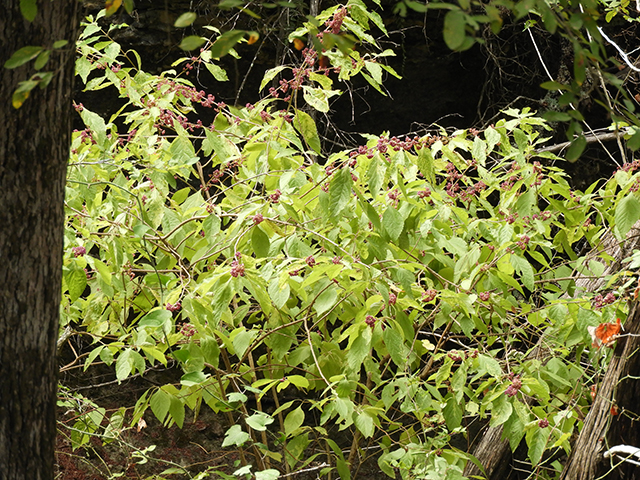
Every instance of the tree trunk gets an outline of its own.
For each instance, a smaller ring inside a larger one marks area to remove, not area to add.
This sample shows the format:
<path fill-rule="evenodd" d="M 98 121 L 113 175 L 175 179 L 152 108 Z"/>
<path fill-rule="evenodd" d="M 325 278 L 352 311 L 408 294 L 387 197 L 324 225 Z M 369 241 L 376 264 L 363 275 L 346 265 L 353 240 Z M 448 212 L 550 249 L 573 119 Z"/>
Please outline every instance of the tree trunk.
<path fill-rule="evenodd" d="M 608 425 L 614 392 L 618 380 L 626 375 L 640 375 L 640 358 L 631 354 L 640 348 L 640 336 L 619 339 L 616 349 L 616 353 L 599 388 L 596 400 L 592 406 L 577 441 L 573 447 L 571 456 L 564 469 L 562 480 L 590 480 L 597 477 L 596 472 L 598 467 L 602 468 L 602 453 L 605 449 L 600 448 Z M 621 245 L 611 232 L 603 236 L 601 244 L 590 253 L 589 257 L 603 262 L 603 253 L 615 260 L 607 264 L 601 278 L 576 277 L 576 296 L 585 291 L 590 292 L 596 291 L 604 285 L 608 276 L 620 270 L 622 261 L 640 247 L 640 221 L 631 228 L 625 240 Z M 503 426 L 488 428 L 475 448 L 473 453 L 483 467 L 489 480 L 504 480 L 509 475 L 511 459 L 511 450 L 508 440 L 502 440 Z M 628 444 L 640 447 L 640 435 L 632 419 L 625 416 L 624 420 L 616 420 L 620 425 L 620 432 L 610 438 L 609 445 Z M 619 406 L 626 406 L 628 411 L 638 414 L 637 399 L 640 394 L 640 387 L 637 380 L 627 379 L 620 385 L 626 388 L 618 388 L 618 396 L 628 389 L 629 393 L 623 403 L 623 397 L 619 398 Z M 640 333 L 640 314 L 634 306 L 630 311 L 625 326 L 627 332 Z M 468 462 L 464 473 L 466 476 L 481 475 L 480 471 L 474 463 Z M 542 338 L 530 353 L 529 357 L 545 357 L 545 352 L 541 350 Z M 640 467 L 629 464 L 627 469 L 638 468 L 634 477 L 628 476 L 623 478 L 640 480 Z M 624 439 L 630 437 L 630 433 L 635 434 L 636 443 Z M 622 356 L 617 353 L 624 349 Z"/>
<path fill-rule="evenodd" d="M 39 1 L 36 19 L 30 23 L 22 17 L 18 0 L 2 0 L 0 30 L 0 69 L 0 117 L 3 123 L 0 134 L 0 303 L 2 310 L 0 321 L 0 476 L 3 480 L 26 479 L 53 479 L 56 418 L 57 363 L 55 358 L 61 288 L 62 259 L 64 224 L 64 194 L 66 167 L 70 143 L 75 42 L 78 25 L 77 1 Z M 53 41 L 67 39 L 66 47 L 54 51 L 43 71 L 54 71 L 52 82 L 45 89 L 35 88 L 20 110 L 12 107 L 11 98 L 20 81 L 27 80 L 34 73 L 33 62 L 13 70 L 3 69 L 4 62 L 19 48 L 30 45 L 52 48 Z"/>

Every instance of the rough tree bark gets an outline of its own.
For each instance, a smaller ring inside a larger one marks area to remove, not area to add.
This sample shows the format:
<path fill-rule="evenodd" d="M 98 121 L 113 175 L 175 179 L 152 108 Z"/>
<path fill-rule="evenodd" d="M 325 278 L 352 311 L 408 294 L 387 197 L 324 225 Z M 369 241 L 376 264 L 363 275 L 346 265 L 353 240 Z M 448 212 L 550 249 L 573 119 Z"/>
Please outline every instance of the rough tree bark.
<path fill-rule="evenodd" d="M 75 43 L 78 24 L 78 1 L 39 1 L 37 17 L 31 22 L 26 21 L 21 14 L 19 0 L 2 0 L 0 4 L 0 70 L 0 117 L 3 123 L 0 133 L 0 302 L 2 309 L 0 321 L 0 478 L 4 480 L 25 479 L 54 479 L 55 422 L 57 367 L 55 357 L 61 287 L 65 175 L 70 142 Z M 33 75 L 33 63 L 13 70 L 4 69 L 3 65 L 13 52 L 27 45 L 51 47 L 55 40 L 68 39 L 68 46 L 54 52 L 44 70 L 54 71 L 53 79 L 47 89 L 34 89 L 30 97 L 18 111 L 12 107 L 11 97 L 19 82 Z"/>
<path fill-rule="evenodd" d="M 565 466 L 561 480 L 590 480 L 605 472 L 602 455 L 605 435 L 610 421 L 610 412 L 618 380 L 629 375 L 640 375 L 640 355 L 633 356 L 632 353 L 640 349 L 640 337 L 630 336 L 618 341 L 614 355 L 606 374 L 598 388 L 598 395 L 585 420 L 583 429 L 573 446 L 571 457 Z M 607 276 L 620 270 L 622 260 L 632 254 L 634 250 L 640 248 L 640 221 L 628 233 L 625 241 L 621 245 L 610 231 L 604 236 L 600 245 L 591 252 L 589 256 L 606 264 L 605 270 L 600 278 L 576 276 L 576 290 L 592 292 L 603 286 Z M 508 477 L 511 469 L 511 450 L 508 440 L 502 440 L 503 426 L 488 427 L 473 452 L 485 470 L 488 480 L 503 480 Z M 640 414 L 637 399 L 640 394 L 639 382 L 630 378 L 626 378 L 624 388 L 617 387 L 618 395 L 617 404 L 621 407 L 625 405 L 628 411 Z M 620 428 L 611 430 L 609 445 L 624 444 L 630 442 L 631 432 L 635 433 L 636 442 L 630 444 L 640 447 L 640 431 L 635 431 L 632 417 L 623 416 L 624 421 L 616 421 Z M 628 333 L 640 333 L 640 311 L 633 306 L 630 310 L 625 326 Z M 481 475 L 480 470 L 470 461 L 464 472 L 466 476 Z M 541 340 L 530 353 L 528 357 L 539 357 L 545 353 L 540 350 Z M 623 477 L 640 480 L 640 467 L 631 466 L 626 469 L 637 468 L 636 476 Z M 614 259 L 610 264 L 601 259 L 603 254 Z M 621 397 L 622 392 L 631 392 Z"/>

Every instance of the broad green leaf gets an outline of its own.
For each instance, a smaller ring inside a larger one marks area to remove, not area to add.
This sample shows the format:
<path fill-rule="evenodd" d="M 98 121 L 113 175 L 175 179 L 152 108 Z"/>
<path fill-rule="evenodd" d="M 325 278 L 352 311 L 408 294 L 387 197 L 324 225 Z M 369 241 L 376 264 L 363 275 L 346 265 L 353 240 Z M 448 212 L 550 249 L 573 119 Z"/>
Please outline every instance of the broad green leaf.
<path fill-rule="evenodd" d="M 337 218 L 350 201 L 352 195 L 351 190 L 353 182 L 352 180 L 351 173 L 348 168 L 341 168 L 332 175 L 329 190 L 329 215 L 334 218 Z"/>
<path fill-rule="evenodd" d="M 157 309 L 152 311 L 147 314 L 139 321 L 138 326 L 141 327 L 159 327 L 163 326 L 166 322 L 171 320 L 172 316 L 171 312 L 165 309 Z"/>
<path fill-rule="evenodd" d="M 483 354 L 479 354 L 477 358 L 478 364 L 478 369 L 480 373 L 484 372 L 497 379 L 501 378 L 503 373 L 499 363 L 493 357 Z"/>
<path fill-rule="evenodd" d="M 290 285 L 286 282 L 280 285 L 279 279 L 275 276 L 270 283 L 268 289 L 268 293 L 275 306 L 279 309 L 283 308 L 290 296 Z"/>
<path fill-rule="evenodd" d="M 185 386 L 192 386 L 200 384 L 207 380 L 207 376 L 203 372 L 199 371 L 197 372 L 193 372 L 184 374 L 181 378 L 180 383 Z"/>
<path fill-rule="evenodd" d="M 382 220 L 382 224 L 390 239 L 396 242 L 403 230 L 404 226 L 404 220 L 402 216 L 397 209 L 392 206 L 388 206 L 384 213 Z"/>
<path fill-rule="evenodd" d="M 582 154 L 587 144 L 585 137 L 581 135 L 576 138 L 576 139 L 572 141 L 570 146 L 565 156 L 566 160 L 573 163 L 578 160 L 578 159 Z"/>
<path fill-rule="evenodd" d="M 256 337 L 258 333 L 256 330 L 242 330 L 233 338 L 233 344 L 235 352 L 238 357 L 242 357 L 245 353 L 248 348 Z"/>
<path fill-rule="evenodd" d="M 231 30 L 224 33 L 218 37 L 211 47 L 210 51 L 213 58 L 220 58 L 228 54 L 244 36 L 246 32 L 242 30 Z"/>
<path fill-rule="evenodd" d="M 624 238 L 631 228 L 640 218 L 640 203 L 633 193 L 630 193 L 621 200 L 618 204 L 615 211 L 615 227 L 618 238 Z"/>
<path fill-rule="evenodd" d="M 205 66 L 207 69 L 213 76 L 217 81 L 228 81 L 228 77 L 226 72 L 223 68 L 216 64 L 205 62 Z"/>
<path fill-rule="evenodd" d="M 268 235 L 256 224 L 252 229 L 251 240 L 253 249 L 256 255 L 256 258 L 263 258 L 268 256 L 270 247 L 270 241 Z"/>
<path fill-rule="evenodd" d="M 273 68 L 266 71 L 263 78 L 258 91 L 262 91 L 267 85 L 272 80 L 283 70 L 288 67 L 284 66 L 278 66 Z"/>
<path fill-rule="evenodd" d="M 511 403 L 506 395 L 502 394 L 495 399 L 492 403 L 491 417 L 490 426 L 495 427 L 501 425 L 507 421 L 511 415 L 513 410 Z"/>
<path fill-rule="evenodd" d="M 116 376 L 117 380 L 121 381 L 127 378 L 131 374 L 134 362 L 131 349 L 126 349 L 119 355 L 116 361 Z"/>
<path fill-rule="evenodd" d="M 255 480 L 277 480 L 281 475 L 280 471 L 279 471 L 275 469 L 268 469 L 264 470 L 255 472 Z"/>
<path fill-rule="evenodd" d="M 456 9 L 448 12 L 447 13 L 444 20 L 443 35 L 447 47 L 452 50 L 460 49 L 465 41 L 466 33 L 466 23 L 465 14 L 460 10 Z"/>
<path fill-rule="evenodd" d="M 407 358 L 409 353 L 408 349 L 404 343 L 404 339 L 394 326 L 388 324 L 383 332 L 383 338 L 388 351 L 394 363 L 400 368 L 404 368 L 407 362 Z"/>
<path fill-rule="evenodd" d="M 183 38 L 179 46 L 179 48 L 186 51 L 190 51 L 195 50 L 202 46 L 207 40 L 205 37 L 201 37 L 196 35 L 192 35 Z"/>
<path fill-rule="evenodd" d="M 354 415 L 354 423 L 358 429 L 363 435 L 366 438 L 371 438 L 375 431 L 375 425 L 372 417 L 366 412 L 362 412 Z"/>
<path fill-rule="evenodd" d="M 265 431 L 268 425 L 272 424 L 274 421 L 273 417 L 263 412 L 257 412 L 250 416 L 245 419 L 246 424 L 254 430 L 259 431 Z"/>
<path fill-rule="evenodd" d="M 171 395 L 170 398 L 169 414 L 178 427 L 182 428 L 184 422 L 185 414 L 185 406 L 181 399 L 175 396 Z"/>
<path fill-rule="evenodd" d="M 319 295 L 314 304 L 314 308 L 319 316 L 327 311 L 334 306 L 338 297 L 337 291 L 334 287 L 330 285 L 323 293 Z"/>
<path fill-rule="evenodd" d="M 21 48 L 12 54 L 12 56 L 5 62 L 4 67 L 8 69 L 16 68 L 24 64 L 38 56 L 43 49 L 42 47 L 36 46 L 27 46 Z"/>
<path fill-rule="evenodd" d="M 37 0 L 20 0 L 20 7 L 21 13 L 25 19 L 31 22 L 34 20 L 37 13 Z"/>
<path fill-rule="evenodd" d="M 196 19 L 198 15 L 194 12 L 185 12 L 178 17 L 174 23 L 174 27 L 179 28 L 183 28 L 188 26 L 192 24 Z"/>
<path fill-rule="evenodd" d="M 370 352 L 371 348 L 371 339 L 372 335 L 370 326 L 366 326 L 364 330 L 358 334 L 355 339 L 351 342 L 347 351 L 346 360 L 351 371 L 358 372 L 364 360 Z"/>
<path fill-rule="evenodd" d="M 543 454 L 548 442 L 551 431 L 551 427 L 541 428 L 536 425 L 529 429 L 526 433 L 526 441 L 528 448 L 528 455 L 530 460 L 534 466 L 538 465 L 540 463 Z"/>
<path fill-rule="evenodd" d="M 329 111 L 329 99 L 334 96 L 339 94 L 340 92 L 336 90 L 328 90 L 302 85 L 303 92 L 303 96 L 305 100 L 310 106 L 319 111 L 325 113 Z"/>
<path fill-rule="evenodd" d="M 86 287 L 87 283 L 87 279 L 85 271 L 79 268 L 73 268 L 68 271 L 64 278 L 69 292 L 69 299 L 72 303 L 76 301 L 84 291 Z"/>
<path fill-rule="evenodd" d="M 234 425 L 229 428 L 225 434 L 225 437 L 222 443 L 222 447 L 233 446 L 242 446 L 246 441 L 250 439 L 250 435 L 242 430 L 241 425 Z"/>
<path fill-rule="evenodd" d="M 300 406 L 292 411 L 288 413 L 284 421 L 284 433 L 287 438 L 291 436 L 297 429 L 301 427 L 304 422 L 305 414 Z"/>
<path fill-rule="evenodd" d="M 445 406 L 442 411 L 448 430 L 453 430 L 457 428 L 461 425 L 463 413 L 461 406 L 458 403 L 452 395 L 448 400 Z"/>
<path fill-rule="evenodd" d="M 300 110 L 296 110 L 293 124 L 295 128 L 303 137 L 309 148 L 319 154 L 321 153 L 321 145 L 317 130 L 315 123 L 310 115 Z"/>
<path fill-rule="evenodd" d="M 150 399 L 150 406 L 152 411 L 156 417 L 160 422 L 164 422 L 166 416 L 169 411 L 171 400 L 171 396 L 167 393 L 161 389 L 158 389 L 152 396 Z"/>

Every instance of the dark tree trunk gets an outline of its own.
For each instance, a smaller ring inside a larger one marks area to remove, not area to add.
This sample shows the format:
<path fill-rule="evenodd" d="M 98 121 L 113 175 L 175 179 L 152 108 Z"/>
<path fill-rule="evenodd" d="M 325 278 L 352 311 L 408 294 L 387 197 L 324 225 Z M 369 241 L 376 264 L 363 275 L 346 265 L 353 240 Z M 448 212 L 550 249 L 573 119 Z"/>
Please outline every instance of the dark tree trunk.
<path fill-rule="evenodd" d="M 77 1 L 38 1 L 38 14 L 32 24 L 22 17 L 18 0 L 2 0 L 0 4 L 0 116 L 2 123 L 0 130 L 0 303 L 2 310 L 0 317 L 0 478 L 4 480 L 25 479 L 53 479 L 56 426 L 56 404 L 57 366 L 55 358 L 61 288 L 62 257 L 64 224 L 64 195 L 66 167 L 70 142 L 75 42 L 78 24 Z M 33 62 L 13 70 L 3 69 L 4 62 L 19 48 L 30 45 L 49 47 L 57 40 L 68 39 L 67 47 L 53 52 L 43 71 L 54 71 L 53 79 L 46 89 L 35 88 L 20 110 L 12 108 L 11 97 L 19 82 L 28 79 L 34 73 Z"/>

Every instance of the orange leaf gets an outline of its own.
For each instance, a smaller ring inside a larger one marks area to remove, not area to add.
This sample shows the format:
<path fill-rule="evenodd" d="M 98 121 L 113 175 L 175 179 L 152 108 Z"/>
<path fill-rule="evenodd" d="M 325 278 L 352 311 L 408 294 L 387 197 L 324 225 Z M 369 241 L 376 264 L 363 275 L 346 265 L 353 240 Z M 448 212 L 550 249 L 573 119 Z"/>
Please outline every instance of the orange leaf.
<path fill-rule="evenodd" d="M 613 416 L 617 416 L 619 414 L 619 410 L 617 405 L 613 405 L 610 410 L 611 415 Z"/>
<path fill-rule="evenodd" d="M 294 38 L 293 43 L 296 50 L 300 50 L 304 49 L 305 45 L 305 43 L 302 39 L 298 38 Z"/>
<path fill-rule="evenodd" d="M 599 348 L 603 345 L 607 347 L 612 347 L 622 328 L 619 317 L 616 323 L 603 323 L 595 327 L 591 326 L 587 328 L 592 340 L 592 347 Z"/>
<path fill-rule="evenodd" d="M 112 15 L 117 12 L 117 11 L 120 7 L 122 3 L 122 0 L 106 0 L 105 5 L 106 12 L 106 16 L 108 17 Z"/>
<path fill-rule="evenodd" d="M 257 42 L 259 38 L 259 34 L 256 32 L 250 32 L 249 34 L 249 38 L 247 42 L 249 45 L 253 44 Z"/>

